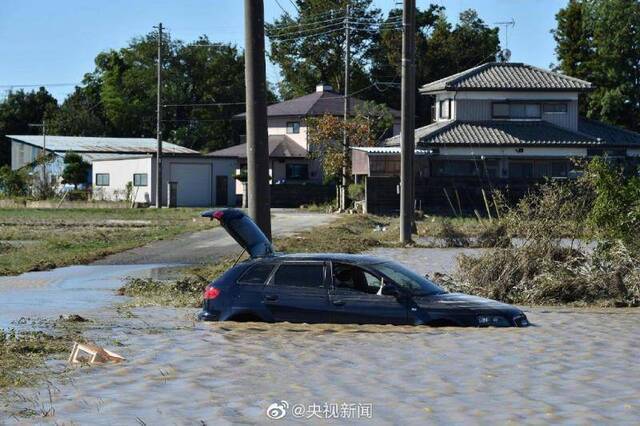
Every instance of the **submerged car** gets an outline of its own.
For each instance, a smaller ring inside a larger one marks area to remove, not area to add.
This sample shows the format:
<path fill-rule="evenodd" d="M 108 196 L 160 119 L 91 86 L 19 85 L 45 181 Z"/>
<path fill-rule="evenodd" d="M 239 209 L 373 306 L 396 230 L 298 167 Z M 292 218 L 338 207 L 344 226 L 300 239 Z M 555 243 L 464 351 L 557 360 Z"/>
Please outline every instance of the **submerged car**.
<path fill-rule="evenodd" d="M 228 321 L 245 321 L 378 324 L 487 327 L 524 327 L 530 324 L 522 311 L 510 305 L 487 299 L 458 293 L 448 293 L 429 280 L 395 262 L 370 256 L 333 253 L 307 254 L 283 254 L 275 252 L 270 241 L 249 217 L 237 208 L 203 212 L 202 216 L 218 220 L 222 226 L 250 255 L 250 259 L 237 264 L 207 286 L 204 292 L 203 309 L 199 316 L 201 320 Z"/>

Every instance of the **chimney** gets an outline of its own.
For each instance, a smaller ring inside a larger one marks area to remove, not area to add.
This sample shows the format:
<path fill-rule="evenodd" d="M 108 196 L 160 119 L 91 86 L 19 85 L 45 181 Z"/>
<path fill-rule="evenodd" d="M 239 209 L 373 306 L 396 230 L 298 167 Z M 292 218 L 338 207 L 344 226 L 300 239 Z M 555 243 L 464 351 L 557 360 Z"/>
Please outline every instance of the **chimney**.
<path fill-rule="evenodd" d="M 332 86 L 327 84 L 321 83 L 316 86 L 316 92 L 332 92 L 333 90 Z"/>

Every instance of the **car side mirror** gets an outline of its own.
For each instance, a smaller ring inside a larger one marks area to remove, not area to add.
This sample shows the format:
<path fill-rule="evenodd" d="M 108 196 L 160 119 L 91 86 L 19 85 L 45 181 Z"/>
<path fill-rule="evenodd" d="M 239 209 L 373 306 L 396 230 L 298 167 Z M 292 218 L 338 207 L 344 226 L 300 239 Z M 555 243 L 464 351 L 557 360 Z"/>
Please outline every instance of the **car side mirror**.
<path fill-rule="evenodd" d="M 400 296 L 400 292 L 398 288 L 394 285 L 385 283 L 382 288 L 381 293 L 382 295 L 398 297 Z"/>

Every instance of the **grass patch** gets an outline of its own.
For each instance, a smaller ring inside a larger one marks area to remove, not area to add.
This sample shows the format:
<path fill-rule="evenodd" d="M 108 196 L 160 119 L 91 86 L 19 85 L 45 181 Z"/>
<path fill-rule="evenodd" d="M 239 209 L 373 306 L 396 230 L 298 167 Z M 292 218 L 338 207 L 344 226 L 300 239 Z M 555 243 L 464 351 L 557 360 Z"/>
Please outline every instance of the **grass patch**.
<path fill-rule="evenodd" d="M 27 386 L 31 386 L 46 379 L 47 375 L 47 368 L 44 364 L 46 360 L 53 358 L 63 359 L 69 354 L 74 341 L 84 341 L 82 334 L 85 327 L 84 323 L 60 319 L 48 325 L 42 330 L 32 330 L 26 331 L 13 329 L 5 330 L 0 329 L 0 389 Z"/>
<path fill-rule="evenodd" d="M 197 219 L 201 209 L 185 209 L 0 209 L 0 275 L 16 275 L 24 272 L 43 270 L 74 264 L 86 264 L 109 255 L 144 245 L 152 241 L 171 238 L 185 232 L 201 230 L 212 226 L 208 221 Z"/>

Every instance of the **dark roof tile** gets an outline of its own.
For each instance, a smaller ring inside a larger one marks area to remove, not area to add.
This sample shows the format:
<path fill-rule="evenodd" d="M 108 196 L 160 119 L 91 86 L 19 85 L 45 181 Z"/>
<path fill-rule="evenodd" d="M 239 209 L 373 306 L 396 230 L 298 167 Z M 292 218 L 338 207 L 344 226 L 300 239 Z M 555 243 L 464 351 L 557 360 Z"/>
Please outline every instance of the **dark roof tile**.
<path fill-rule="evenodd" d="M 270 117 L 285 116 L 318 116 L 326 114 L 342 116 L 344 112 L 344 96 L 331 91 L 324 91 L 313 93 L 271 105 L 267 107 L 267 114 Z M 349 107 L 350 114 L 355 114 L 357 107 L 364 104 L 366 101 L 350 96 Z M 391 108 L 389 109 L 393 117 L 400 117 L 400 111 Z M 235 116 L 237 118 L 244 118 L 246 114 L 242 113 Z"/>
<path fill-rule="evenodd" d="M 308 151 L 301 146 L 286 135 L 271 135 L 268 137 L 269 153 L 269 157 L 274 158 L 303 158 L 308 156 Z M 243 158 L 247 158 L 247 144 L 244 143 L 208 153 L 208 156 L 222 157 Z"/>
<path fill-rule="evenodd" d="M 420 90 L 423 94 L 447 90 L 455 91 L 474 90 L 509 90 L 580 91 L 593 89 L 593 85 L 589 82 L 522 63 L 506 63 L 490 62 L 424 85 Z"/>

